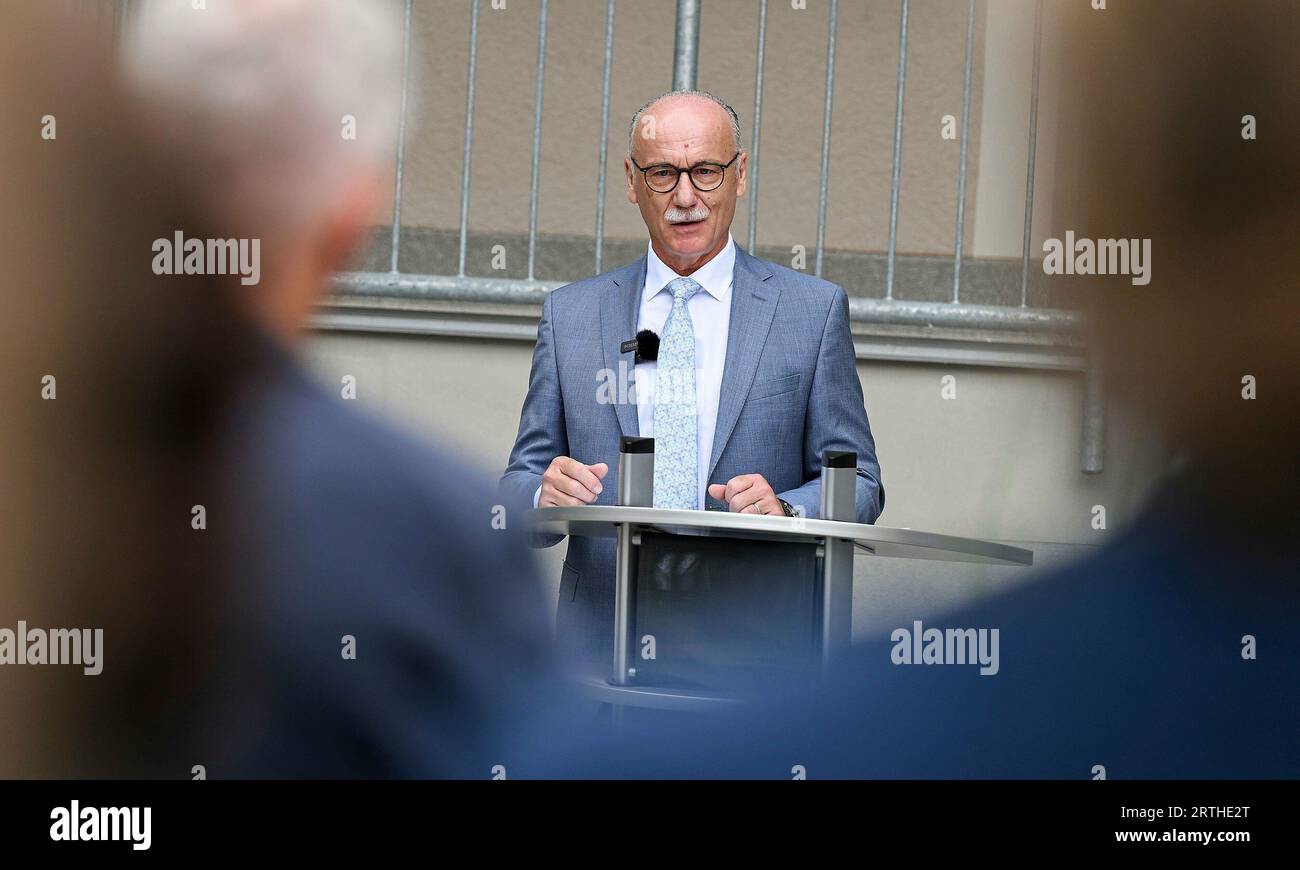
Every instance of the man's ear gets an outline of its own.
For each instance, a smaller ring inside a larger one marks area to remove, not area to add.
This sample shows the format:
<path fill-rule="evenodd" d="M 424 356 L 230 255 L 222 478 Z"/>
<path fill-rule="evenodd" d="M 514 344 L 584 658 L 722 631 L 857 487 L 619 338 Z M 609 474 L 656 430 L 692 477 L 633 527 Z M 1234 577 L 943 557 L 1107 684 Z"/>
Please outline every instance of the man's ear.
<path fill-rule="evenodd" d="M 633 204 L 637 204 L 638 201 L 635 180 L 634 168 L 632 163 L 630 157 L 625 157 L 624 163 L 625 169 L 625 173 L 628 187 L 627 192 L 628 201 Z"/>
<path fill-rule="evenodd" d="M 343 187 L 329 212 L 320 234 L 318 254 L 324 274 L 332 274 L 348 267 L 365 240 L 367 228 L 374 223 L 382 202 L 383 173 L 370 173 L 357 176 Z"/>
<path fill-rule="evenodd" d="M 747 168 L 748 153 L 742 150 L 737 162 L 737 198 L 744 196 L 747 190 L 748 173 Z"/>

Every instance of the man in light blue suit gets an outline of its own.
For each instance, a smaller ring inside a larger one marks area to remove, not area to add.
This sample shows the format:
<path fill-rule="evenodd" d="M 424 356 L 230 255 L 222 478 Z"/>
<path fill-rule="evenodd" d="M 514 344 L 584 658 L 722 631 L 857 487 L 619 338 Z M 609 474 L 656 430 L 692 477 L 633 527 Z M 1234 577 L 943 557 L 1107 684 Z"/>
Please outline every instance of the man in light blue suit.
<path fill-rule="evenodd" d="M 737 200 L 746 190 L 747 161 L 735 111 L 712 94 L 694 91 L 662 95 L 633 115 L 625 166 L 628 200 L 638 206 L 651 238 L 646 256 L 628 266 L 554 290 L 544 304 L 516 442 L 500 487 L 514 508 L 616 503 L 616 486 L 608 471 L 616 465 L 621 436 L 655 436 L 654 505 L 668 507 L 818 517 L 821 458 L 825 450 L 854 451 L 857 456 L 857 512 L 860 522 L 874 522 L 884 507 L 884 490 L 855 363 L 845 290 L 826 281 L 753 257 L 735 244 L 729 232 Z M 564 647 L 584 658 L 601 660 L 612 648 L 614 545 L 612 539 L 575 537 L 568 546 L 559 593 L 556 631 Z M 626 344 L 643 329 L 661 336 L 658 359 L 641 361 Z M 561 539 L 549 535 L 538 542 L 549 547 Z"/>

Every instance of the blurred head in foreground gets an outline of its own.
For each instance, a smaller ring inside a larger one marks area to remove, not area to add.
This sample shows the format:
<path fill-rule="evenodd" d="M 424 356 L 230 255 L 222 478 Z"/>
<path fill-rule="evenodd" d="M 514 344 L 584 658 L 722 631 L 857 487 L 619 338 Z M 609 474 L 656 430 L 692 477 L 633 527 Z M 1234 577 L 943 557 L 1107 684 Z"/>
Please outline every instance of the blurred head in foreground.
<path fill-rule="evenodd" d="M 7 374 L 0 385 L 0 605 L 0 629 L 9 633 L 0 668 L 0 776 L 101 776 L 125 767 L 149 773 L 146 748 L 160 752 L 185 715 L 173 705 L 200 672 L 197 651 L 210 635 L 210 602 L 219 595 L 209 540 L 192 532 L 187 515 L 212 483 L 209 465 L 215 424 L 229 391 L 240 379 L 247 333 L 231 304 L 227 277 L 156 275 L 150 267 L 152 243 L 181 225 L 209 235 L 189 185 L 202 168 L 152 145 L 115 83 L 105 47 L 84 26 L 89 16 L 66 18 L 33 3 L 5 9 L 7 27 L 0 34 L 0 233 L 6 266 L 5 317 L 0 318 L 0 351 Z M 17 665 L 20 620 L 31 630 L 102 628 L 102 645 L 80 650 L 95 676 L 76 665 Z"/>
<path fill-rule="evenodd" d="M 391 178 L 401 91 L 401 42 L 394 4 L 365 0 L 210 0 L 199 10 L 188 0 L 152 0 L 133 12 L 122 52 L 126 81 L 147 111 L 150 134 L 194 161 L 196 191 L 222 236 L 261 240 L 260 283 L 244 286 L 240 296 L 267 329 L 286 341 L 295 338 L 327 286 L 329 276 L 344 267 L 392 194 Z"/>
<path fill-rule="evenodd" d="M 120 79 L 104 44 L 55 9 L 19 7 L 0 40 L 1 226 L 15 299 L 0 326 L 2 422 L 0 426 L 0 614 L 0 775 L 43 777 L 256 777 L 490 776 L 493 764 L 511 764 L 503 707 L 523 715 L 547 665 L 545 618 L 525 544 L 494 522 L 494 492 L 457 459 L 372 420 L 313 383 L 285 350 L 374 211 L 394 121 L 386 63 L 398 53 L 381 4 L 327 0 L 209 1 L 202 10 L 187 2 L 145 4 L 127 41 L 128 75 Z M 98 631 L 92 666 L 3 663 L 11 615 L 31 629 Z M 261 268 L 245 271 L 214 259 L 213 239 L 260 240 Z M 344 114 L 358 121 L 355 141 L 339 135 Z M 54 115 L 58 134 L 45 139 L 37 120 Z"/>
<path fill-rule="evenodd" d="M 1300 479 L 1294 446 L 1300 442 L 1300 417 L 1291 410 L 1300 389 L 1300 333 L 1296 289 L 1300 274 L 1300 118 L 1294 108 L 1300 73 L 1294 42 L 1300 19 L 1295 3 L 1146 2 L 1098 13 L 1084 5 L 1067 11 L 1061 23 L 1068 54 L 1062 80 L 1071 83 L 1061 99 L 1058 138 L 1074 146 L 1057 166 L 1058 204 L 1049 234 L 1060 238 L 1071 228 L 1079 238 L 1150 238 L 1152 267 L 1150 285 L 1136 287 L 1127 276 L 1051 280 L 1073 281 L 1090 326 L 1087 339 L 1105 367 L 1107 390 L 1141 417 L 1159 423 L 1173 455 L 1197 463 L 1197 486 L 1207 487 L 1205 508 L 1226 525 L 1253 530 L 1259 522 L 1275 530 L 1290 523 L 1277 498 L 1291 499 Z"/>

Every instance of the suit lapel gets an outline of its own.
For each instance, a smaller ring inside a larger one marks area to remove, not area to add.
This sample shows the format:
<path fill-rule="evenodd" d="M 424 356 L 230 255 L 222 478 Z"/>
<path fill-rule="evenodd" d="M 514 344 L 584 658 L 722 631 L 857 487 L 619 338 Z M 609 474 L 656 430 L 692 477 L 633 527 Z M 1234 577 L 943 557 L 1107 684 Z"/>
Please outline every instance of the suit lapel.
<path fill-rule="evenodd" d="M 724 448 L 730 438 L 753 382 L 758 362 L 768 336 L 780 294 L 780 286 L 767 280 L 774 274 L 762 262 L 750 256 L 737 244 L 727 346 L 708 481 L 713 484 L 713 476 Z"/>
<path fill-rule="evenodd" d="M 610 274 L 611 286 L 601 296 L 600 322 L 601 326 L 601 341 L 605 368 L 621 381 L 625 377 L 632 379 L 634 356 L 633 352 L 619 353 L 622 341 L 635 337 L 640 298 L 645 280 L 647 257 L 643 255 L 638 261 Z M 628 436 L 639 435 L 639 427 L 636 403 L 629 401 L 618 401 L 624 394 L 633 395 L 620 383 L 616 394 L 614 408 L 622 433 Z"/>

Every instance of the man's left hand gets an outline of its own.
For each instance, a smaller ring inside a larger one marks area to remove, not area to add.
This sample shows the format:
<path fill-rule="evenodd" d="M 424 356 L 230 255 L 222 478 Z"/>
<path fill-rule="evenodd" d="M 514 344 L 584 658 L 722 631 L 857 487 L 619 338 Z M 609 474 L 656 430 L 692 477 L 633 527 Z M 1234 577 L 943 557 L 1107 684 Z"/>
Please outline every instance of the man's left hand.
<path fill-rule="evenodd" d="M 783 516 L 785 513 L 774 490 L 761 474 L 736 475 L 725 484 L 711 484 L 707 487 L 709 496 L 727 503 L 731 512 Z"/>

